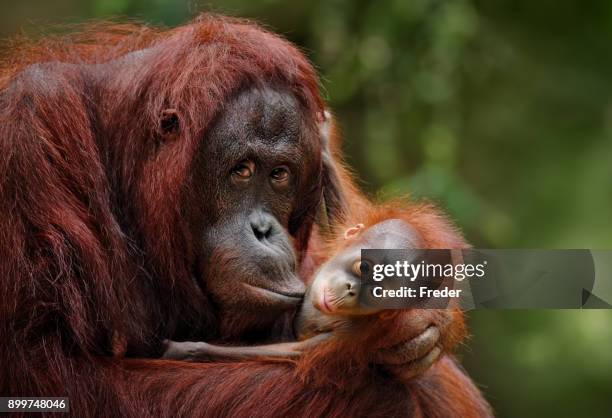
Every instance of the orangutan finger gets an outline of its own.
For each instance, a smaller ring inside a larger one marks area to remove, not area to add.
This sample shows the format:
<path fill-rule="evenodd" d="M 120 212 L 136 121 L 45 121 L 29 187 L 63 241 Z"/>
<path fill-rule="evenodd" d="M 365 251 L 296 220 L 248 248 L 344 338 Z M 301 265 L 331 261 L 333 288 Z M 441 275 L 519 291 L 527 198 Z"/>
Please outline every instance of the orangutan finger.
<path fill-rule="evenodd" d="M 440 338 L 440 332 L 437 326 L 430 326 L 423 332 L 417 336 L 411 339 L 395 345 L 391 347 L 380 350 L 377 355 L 377 362 L 382 364 L 391 365 L 399 365 L 407 363 L 420 358 L 424 356 L 436 346 Z"/>

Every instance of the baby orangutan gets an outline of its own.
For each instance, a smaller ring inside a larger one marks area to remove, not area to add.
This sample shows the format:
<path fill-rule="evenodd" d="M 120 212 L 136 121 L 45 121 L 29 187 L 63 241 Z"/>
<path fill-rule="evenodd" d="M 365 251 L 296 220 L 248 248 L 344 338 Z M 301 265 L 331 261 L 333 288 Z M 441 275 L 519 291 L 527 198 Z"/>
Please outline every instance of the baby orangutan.
<path fill-rule="evenodd" d="M 182 342 L 166 341 L 166 349 L 162 358 L 189 361 L 232 360 L 259 358 L 291 358 L 299 356 L 303 351 L 330 337 L 332 332 L 350 332 L 353 327 L 359 324 L 361 319 L 372 315 L 393 316 L 393 311 L 384 311 L 364 306 L 360 302 L 361 280 L 361 249 L 401 249 L 418 247 L 419 243 L 417 233 L 409 224 L 399 219 L 385 219 L 367 228 L 362 224 L 358 224 L 345 230 L 344 234 L 332 243 L 334 249 L 340 249 L 333 258 L 322 264 L 307 288 L 302 305 L 294 321 L 294 329 L 299 341 L 255 346 L 224 346 L 201 342 Z"/>

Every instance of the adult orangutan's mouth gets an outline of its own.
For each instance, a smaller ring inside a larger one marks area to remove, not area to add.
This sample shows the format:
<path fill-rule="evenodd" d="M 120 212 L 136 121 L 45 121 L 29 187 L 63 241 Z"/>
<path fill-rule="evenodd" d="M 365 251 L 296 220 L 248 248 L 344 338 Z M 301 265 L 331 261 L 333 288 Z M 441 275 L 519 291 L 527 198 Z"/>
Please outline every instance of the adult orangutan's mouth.
<path fill-rule="evenodd" d="M 279 304 L 290 306 L 295 306 L 299 304 L 302 300 L 305 292 L 283 292 L 283 293 L 265 288 L 252 285 L 247 283 L 243 283 L 248 289 L 256 294 L 265 298 L 273 301 Z"/>

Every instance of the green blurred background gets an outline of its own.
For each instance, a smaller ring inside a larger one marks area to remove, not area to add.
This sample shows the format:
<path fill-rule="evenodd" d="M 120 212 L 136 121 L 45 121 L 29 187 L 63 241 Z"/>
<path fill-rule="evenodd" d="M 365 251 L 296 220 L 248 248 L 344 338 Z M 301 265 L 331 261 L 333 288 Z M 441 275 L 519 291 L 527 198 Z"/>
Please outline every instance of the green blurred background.
<path fill-rule="evenodd" d="M 416 198 L 426 197 L 440 203 L 463 229 L 474 246 L 482 248 L 612 248 L 612 1 L 560 1 L 310 0 L 276 1 L 233 0 L 206 2 L 175 0 L 19 0 L 6 5 L 0 15 L 0 36 L 7 37 L 20 31 L 35 32 L 46 23 L 69 23 L 124 15 L 154 24 L 177 25 L 200 11 L 213 11 L 256 19 L 299 45 L 319 69 L 326 98 L 337 115 L 345 138 L 345 155 L 367 191 L 377 198 L 409 194 Z M 612 417 L 612 311 L 481 311 L 468 314 L 473 337 L 461 354 L 467 369 L 480 385 L 500 417 Z"/>

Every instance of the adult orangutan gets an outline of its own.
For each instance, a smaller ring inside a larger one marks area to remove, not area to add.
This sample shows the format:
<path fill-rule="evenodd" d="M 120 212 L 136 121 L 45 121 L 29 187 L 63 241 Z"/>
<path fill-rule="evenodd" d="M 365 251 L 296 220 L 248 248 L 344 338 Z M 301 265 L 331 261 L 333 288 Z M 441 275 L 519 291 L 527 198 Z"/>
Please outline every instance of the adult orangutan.
<path fill-rule="evenodd" d="M 316 213 L 322 213 L 326 223 L 334 225 L 345 210 L 365 202 L 318 135 L 325 118 L 314 71 L 305 58 L 290 43 L 247 22 L 215 16 L 202 16 L 186 26 L 161 31 L 135 26 L 95 26 L 72 36 L 12 45 L 12 52 L 4 54 L 0 76 L 0 286 L 1 392 L 3 396 L 68 396 L 72 413 L 78 416 L 424 416 L 485 416 L 490 410 L 471 381 L 447 355 L 418 377 L 413 373 L 414 349 L 424 333 L 461 335 L 462 316 L 410 311 L 332 345 L 322 344 L 305 353 L 297 363 L 255 361 L 192 363 L 159 359 L 163 339 L 213 341 L 250 344 L 291 339 L 288 325 L 305 289 L 296 272 L 306 277 L 320 261 L 311 252 L 322 240 L 313 226 Z M 427 245 L 448 247 L 464 243 L 446 220 L 430 210 L 415 211 L 413 226 Z"/>

